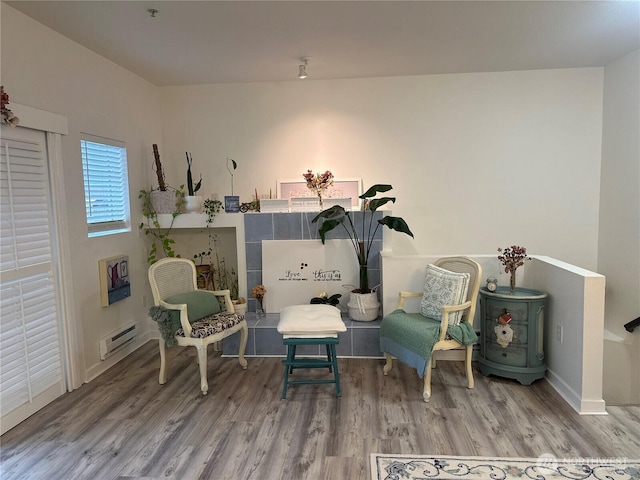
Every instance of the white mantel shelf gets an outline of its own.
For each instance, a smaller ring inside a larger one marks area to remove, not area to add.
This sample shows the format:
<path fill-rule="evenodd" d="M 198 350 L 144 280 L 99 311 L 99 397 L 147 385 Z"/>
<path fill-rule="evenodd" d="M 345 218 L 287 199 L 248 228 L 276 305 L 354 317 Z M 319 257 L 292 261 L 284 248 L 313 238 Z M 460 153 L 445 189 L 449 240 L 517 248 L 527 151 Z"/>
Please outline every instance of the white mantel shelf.
<path fill-rule="evenodd" d="M 207 214 L 182 214 L 177 216 L 173 224 L 173 228 L 206 228 L 207 226 L 214 228 L 241 228 L 244 234 L 244 214 L 239 213 L 218 213 L 215 217 L 213 222 L 208 226 L 206 221 L 208 217 Z M 158 222 L 161 228 L 168 228 L 171 224 L 172 214 L 157 214 Z M 242 240 L 244 242 L 244 235 Z"/>
<path fill-rule="evenodd" d="M 240 213 L 234 214 L 218 213 L 211 224 L 207 225 L 206 221 L 209 215 L 205 214 L 182 214 L 177 216 L 174 221 L 172 229 L 197 229 L 202 230 L 208 228 L 234 228 L 236 241 L 239 290 L 241 296 L 247 297 L 246 266 L 245 229 L 244 218 L 244 214 Z M 161 228 L 170 228 L 173 214 L 157 214 L 158 222 Z M 146 225 L 145 218 L 142 222 Z"/>

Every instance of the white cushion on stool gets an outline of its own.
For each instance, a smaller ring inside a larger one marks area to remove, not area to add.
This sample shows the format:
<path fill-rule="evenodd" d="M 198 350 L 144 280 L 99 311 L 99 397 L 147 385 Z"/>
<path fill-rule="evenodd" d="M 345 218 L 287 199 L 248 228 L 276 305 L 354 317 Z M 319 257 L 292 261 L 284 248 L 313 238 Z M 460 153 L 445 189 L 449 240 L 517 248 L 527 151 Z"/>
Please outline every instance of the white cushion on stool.
<path fill-rule="evenodd" d="M 337 337 L 337 332 L 346 332 L 346 327 L 341 318 L 341 314 L 339 309 L 330 305 L 320 304 L 309 304 L 307 305 L 296 305 L 284 307 L 280 313 L 280 320 L 277 327 L 278 332 L 283 334 L 284 338 L 316 338 Z"/>

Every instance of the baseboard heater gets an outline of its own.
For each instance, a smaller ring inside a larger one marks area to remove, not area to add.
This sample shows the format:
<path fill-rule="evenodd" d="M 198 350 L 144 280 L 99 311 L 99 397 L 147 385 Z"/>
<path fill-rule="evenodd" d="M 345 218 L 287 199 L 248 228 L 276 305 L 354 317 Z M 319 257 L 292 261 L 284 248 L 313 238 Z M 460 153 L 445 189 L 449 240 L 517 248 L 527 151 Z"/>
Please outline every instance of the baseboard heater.
<path fill-rule="evenodd" d="M 102 361 L 133 341 L 137 335 L 137 327 L 135 323 L 125 326 L 103 338 L 99 340 L 100 357 Z"/>

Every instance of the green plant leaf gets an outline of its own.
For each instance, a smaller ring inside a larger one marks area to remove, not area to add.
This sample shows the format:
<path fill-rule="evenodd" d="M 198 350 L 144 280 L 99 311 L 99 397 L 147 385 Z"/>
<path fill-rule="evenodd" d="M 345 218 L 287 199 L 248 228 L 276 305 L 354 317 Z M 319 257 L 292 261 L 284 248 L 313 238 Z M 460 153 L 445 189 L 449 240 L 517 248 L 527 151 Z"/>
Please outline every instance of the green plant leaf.
<path fill-rule="evenodd" d="M 343 217 L 347 214 L 346 210 L 341 206 L 335 205 L 327 209 L 322 211 L 318 214 L 312 219 L 312 223 L 316 223 L 320 219 L 333 219 Z"/>
<path fill-rule="evenodd" d="M 322 243 L 325 244 L 325 238 L 326 234 L 344 222 L 344 217 L 339 219 L 326 219 L 322 224 L 319 230 L 319 234 L 321 238 Z"/>
<path fill-rule="evenodd" d="M 386 216 L 381 219 L 377 222 L 386 226 L 391 229 L 399 232 L 404 233 L 412 237 L 414 237 L 413 233 L 412 233 L 407 224 L 401 217 Z"/>
<path fill-rule="evenodd" d="M 371 199 L 369 202 L 369 210 L 373 212 L 374 212 L 384 205 L 390 202 L 395 203 L 396 199 L 395 197 L 381 197 L 383 198 L 375 199 Z"/>
<path fill-rule="evenodd" d="M 390 185 L 386 184 L 376 184 L 371 187 L 363 194 L 359 196 L 360 199 L 364 199 L 373 197 L 378 193 L 383 193 L 388 191 L 394 188 Z"/>

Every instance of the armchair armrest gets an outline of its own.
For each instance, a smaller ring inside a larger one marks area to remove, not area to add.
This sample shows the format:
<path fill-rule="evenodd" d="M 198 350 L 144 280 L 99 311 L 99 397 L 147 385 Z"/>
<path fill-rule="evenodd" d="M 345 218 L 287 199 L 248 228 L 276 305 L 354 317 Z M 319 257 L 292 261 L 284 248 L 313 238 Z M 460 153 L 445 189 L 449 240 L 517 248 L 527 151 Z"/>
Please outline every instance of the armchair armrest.
<path fill-rule="evenodd" d="M 400 291 L 399 294 L 399 302 L 397 308 L 397 309 L 401 309 L 404 307 L 405 301 L 408 298 L 421 297 L 423 294 L 423 292 L 412 292 Z"/>
<path fill-rule="evenodd" d="M 233 304 L 230 297 L 230 290 L 228 289 L 224 289 L 226 290 L 222 290 L 208 291 L 210 292 L 218 297 L 223 297 L 224 299 L 225 306 L 225 310 L 230 313 L 234 313 L 235 311 Z"/>
<path fill-rule="evenodd" d="M 471 300 L 462 304 L 453 306 L 448 305 L 443 307 L 443 312 L 441 322 L 440 336 L 438 341 L 442 341 L 445 340 L 449 323 L 449 314 L 453 312 L 462 311 L 470 308 L 472 304 Z"/>
<path fill-rule="evenodd" d="M 192 328 L 188 318 L 187 309 L 187 303 L 179 304 L 171 304 L 164 301 L 160 299 L 159 305 L 169 310 L 178 310 L 180 313 L 180 321 L 186 337 L 189 337 L 191 334 Z"/>

